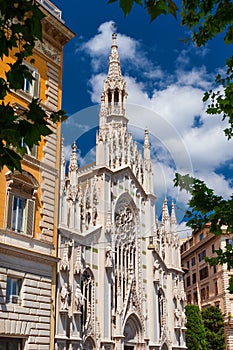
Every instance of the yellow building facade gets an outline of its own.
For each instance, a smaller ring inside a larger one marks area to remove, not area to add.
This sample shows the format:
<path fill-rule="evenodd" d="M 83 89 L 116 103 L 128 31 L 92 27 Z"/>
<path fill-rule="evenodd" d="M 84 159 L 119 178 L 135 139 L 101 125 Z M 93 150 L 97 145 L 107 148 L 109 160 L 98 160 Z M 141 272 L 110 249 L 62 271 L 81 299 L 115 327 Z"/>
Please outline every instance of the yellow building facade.
<path fill-rule="evenodd" d="M 22 164 L 22 174 L 16 171 L 13 173 L 6 168 L 0 173 L 0 323 L 0 349 L 53 349 L 54 339 L 55 293 L 56 284 L 57 244 L 58 185 L 60 150 L 60 124 L 51 124 L 52 134 L 43 138 L 39 145 L 25 155 Z M 74 33 L 66 27 L 61 17 L 61 11 L 49 1 L 38 0 L 38 4 L 46 17 L 42 20 L 43 28 L 43 42 L 37 42 L 33 55 L 34 63 L 30 64 L 30 59 L 26 62 L 35 79 L 31 85 L 25 78 L 24 88 L 8 95 L 6 99 L 14 108 L 17 114 L 28 106 L 33 97 L 41 99 L 41 105 L 48 113 L 61 109 L 63 49 L 66 43 L 74 37 Z M 13 55 L 0 64 L 0 75 L 3 76 L 7 68 L 7 63 L 12 63 L 14 59 Z"/>

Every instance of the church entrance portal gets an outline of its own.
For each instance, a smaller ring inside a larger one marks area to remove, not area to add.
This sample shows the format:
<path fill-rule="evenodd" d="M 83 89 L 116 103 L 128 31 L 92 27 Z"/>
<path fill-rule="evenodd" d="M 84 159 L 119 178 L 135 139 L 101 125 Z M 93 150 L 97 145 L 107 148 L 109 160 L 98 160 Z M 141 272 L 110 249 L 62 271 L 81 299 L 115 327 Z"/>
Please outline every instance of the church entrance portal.
<path fill-rule="evenodd" d="M 125 324 L 124 331 L 124 337 L 125 335 L 124 342 L 124 350 L 129 350 L 144 349 L 142 329 L 142 327 L 139 319 L 135 314 L 130 316 L 127 320 Z"/>

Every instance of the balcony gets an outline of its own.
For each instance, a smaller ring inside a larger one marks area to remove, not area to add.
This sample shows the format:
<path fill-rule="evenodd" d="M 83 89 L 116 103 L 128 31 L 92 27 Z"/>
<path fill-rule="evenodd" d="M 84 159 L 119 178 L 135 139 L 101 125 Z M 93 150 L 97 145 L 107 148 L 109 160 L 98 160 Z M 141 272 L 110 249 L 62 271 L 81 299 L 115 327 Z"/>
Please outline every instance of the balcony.
<path fill-rule="evenodd" d="M 36 1 L 40 4 L 46 9 L 54 16 L 61 20 L 62 16 L 62 11 L 57 8 L 53 3 L 48 0 L 38 0 Z"/>

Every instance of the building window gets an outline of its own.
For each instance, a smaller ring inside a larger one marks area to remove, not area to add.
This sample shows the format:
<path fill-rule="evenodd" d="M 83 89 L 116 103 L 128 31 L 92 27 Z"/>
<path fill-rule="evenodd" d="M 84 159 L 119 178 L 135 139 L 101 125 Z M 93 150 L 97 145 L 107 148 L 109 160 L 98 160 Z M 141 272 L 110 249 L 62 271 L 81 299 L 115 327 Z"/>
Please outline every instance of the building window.
<path fill-rule="evenodd" d="M 7 224 L 7 228 L 19 233 L 24 233 L 28 235 L 32 235 L 33 231 L 34 217 L 34 207 L 35 203 L 34 200 L 33 200 L 26 198 L 22 198 L 10 192 L 8 194 L 8 201 Z"/>
<path fill-rule="evenodd" d="M 215 295 L 218 295 L 218 283 L 219 282 L 215 281 Z"/>
<path fill-rule="evenodd" d="M 187 303 L 190 304 L 191 302 L 191 294 L 187 294 Z"/>
<path fill-rule="evenodd" d="M 198 302 L 198 296 L 197 291 L 194 291 L 193 296 L 193 300 L 194 304 L 197 304 Z"/>
<path fill-rule="evenodd" d="M 190 276 L 187 276 L 186 281 L 186 287 L 189 287 L 191 283 L 191 281 Z"/>
<path fill-rule="evenodd" d="M 189 270 L 190 265 L 189 261 L 187 261 L 186 265 Z"/>
<path fill-rule="evenodd" d="M 214 274 L 217 273 L 217 266 L 215 264 L 213 267 L 213 272 Z"/>
<path fill-rule="evenodd" d="M 209 299 L 209 286 L 206 286 L 206 299 Z"/>
<path fill-rule="evenodd" d="M 206 293 L 205 288 L 202 288 L 201 291 L 201 301 L 204 301 L 206 298 Z"/>
<path fill-rule="evenodd" d="M 7 184 L 8 184 L 6 216 L 6 228 L 15 232 L 32 236 L 33 232 L 34 225 L 35 205 L 35 196 L 38 184 L 35 178 L 30 174 L 24 171 L 21 174 L 17 172 L 13 173 L 10 172 L 6 174 Z"/>
<path fill-rule="evenodd" d="M 28 68 L 33 77 L 32 83 L 26 76 L 24 79 L 23 91 L 35 98 L 38 98 L 39 96 L 40 77 L 40 76 L 37 70 L 36 71 L 33 67 L 29 66 L 26 63 L 26 65 Z"/>
<path fill-rule="evenodd" d="M 22 279 L 20 278 L 11 277 L 7 277 L 6 296 L 6 303 L 10 303 L 19 304 L 20 302 L 20 295 L 22 284 Z"/>
<path fill-rule="evenodd" d="M 196 263 L 195 258 L 196 257 L 192 257 L 191 262 L 192 266 L 195 266 Z"/>
<path fill-rule="evenodd" d="M 208 277 L 209 273 L 208 270 L 208 266 L 206 266 L 199 271 L 200 276 L 200 280 L 204 280 L 203 279 Z"/>
<path fill-rule="evenodd" d="M 0 350 L 22 350 L 22 339 L 11 338 L 7 338 L 3 337 L 1 338 L 0 339 Z"/>
<path fill-rule="evenodd" d="M 196 273 L 193 273 L 192 276 L 192 283 L 195 284 L 196 282 Z"/>
<path fill-rule="evenodd" d="M 215 253 L 215 245 L 213 243 L 211 247 L 212 249 L 212 253 Z"/>
<path fill-rule="evenodd" d="M 203 261 L 206 255 L 206 250 L 204 250 L 198 254 L 199 262 Z"/>
<path fill-rule="evenodd" d="M 200 241 L 204 239 L 204 232 L 202 232 L 199 236 Z"/>

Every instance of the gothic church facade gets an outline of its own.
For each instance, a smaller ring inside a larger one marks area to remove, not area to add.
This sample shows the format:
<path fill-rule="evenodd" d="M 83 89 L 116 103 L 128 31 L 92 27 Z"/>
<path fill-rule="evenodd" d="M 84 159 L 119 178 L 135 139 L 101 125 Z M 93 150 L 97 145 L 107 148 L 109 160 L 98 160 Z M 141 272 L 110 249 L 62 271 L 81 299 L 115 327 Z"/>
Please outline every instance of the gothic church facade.
<path fill-rule="evenodd" d="M 168 202 L 164 201 L 161 224 L 155 217 L 155 205 L 156 197 L 153 191 L 153 177 L 150 153 L 149 131 L 145 130 L 143 151 L 142 155 L 127 128 L 126 100 L 127 96 L 126 83 L 122 77 L 116 37 L 113 33 L 107 78 L 104 82 L 99 115 L 99 129 L 96 140 L 96 163 L 80 168 L 78 167 L 77 148 L 74 142 L 67 172 L 63 155 L 61 162 L 60 209 L 58 250 L 59 254 L 57 294 L 55 348 L 60 350 L 95 349 L 114 350 L 134 350 L 138 349 L 165 350 L 185 349 L 185 320 L 184 307 L 185 297 L 174 206 L 169 215 Z"/>

